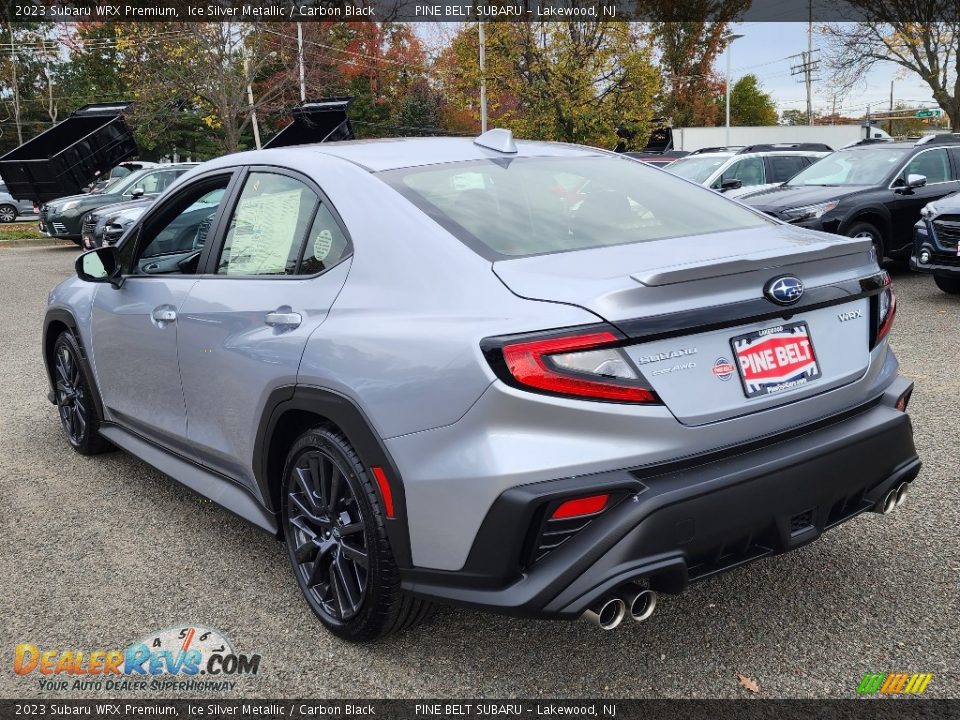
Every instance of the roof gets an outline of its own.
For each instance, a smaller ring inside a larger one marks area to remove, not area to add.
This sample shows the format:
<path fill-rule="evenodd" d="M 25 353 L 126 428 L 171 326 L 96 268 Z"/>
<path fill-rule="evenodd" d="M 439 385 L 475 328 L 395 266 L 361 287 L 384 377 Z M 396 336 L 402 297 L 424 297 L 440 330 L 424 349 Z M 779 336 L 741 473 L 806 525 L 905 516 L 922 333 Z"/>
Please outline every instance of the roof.
<path fill-rule="evenodd" d="M 522 141 L 516 141 L 517 152 L 507 154 L 476 145 L 473 138 L 451 137 L 428 137 L 424 138 L 399 138 L 334 142 L 295 147 L 297 153 L 308 151 L 341 158 L 374 172 L 403 168 L 450 162 L 492 159 L 507 159 L 519 157 L 569 157 L 604 156 L 610 154 L 599 149 L 561 143 Z"/>

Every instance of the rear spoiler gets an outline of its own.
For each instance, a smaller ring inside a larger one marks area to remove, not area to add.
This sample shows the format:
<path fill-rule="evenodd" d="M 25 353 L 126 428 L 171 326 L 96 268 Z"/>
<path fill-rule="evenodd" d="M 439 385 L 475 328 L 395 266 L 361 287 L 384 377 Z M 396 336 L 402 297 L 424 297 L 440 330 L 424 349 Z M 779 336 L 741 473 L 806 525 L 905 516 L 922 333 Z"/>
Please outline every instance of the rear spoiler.
<path fill-rule="evenodd" d="M 347 115 L 347 110 L 354 97 L 336 97 L 315 101 L 303 101 L 289 111 L 293 121 L 279 132 L 265 144 L 263 148 L 274 148 L 316 143 L 349 140 L 354 138 L 353 128 Z"/>

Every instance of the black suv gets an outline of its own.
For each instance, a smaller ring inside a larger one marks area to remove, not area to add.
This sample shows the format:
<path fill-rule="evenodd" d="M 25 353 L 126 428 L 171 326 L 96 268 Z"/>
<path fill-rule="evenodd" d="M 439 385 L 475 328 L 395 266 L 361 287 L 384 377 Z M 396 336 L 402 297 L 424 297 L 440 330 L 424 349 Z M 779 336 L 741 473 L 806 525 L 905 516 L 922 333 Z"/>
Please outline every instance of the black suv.
<path fill-rule="evenodd" d="M 827 156 L 799 173 L 786 183 L 773 189 L 738 198 L 742 202 L 784 221 L 808 228 L 853 237 L 870 237 L 876 246 L 879 258 L 906 259 L 913 246 L 913 229 L 925 204 L 960 190 L 960 133 L 924 137 L 915 143 L 865 141 Z"/>
<path fill-rule="evenodd" d="M 915 226 L 914 249 L 909 266 L 914 270 L 933 274 L 937 286 L 943 291 L 950 294 L 960 294 L 960 193 L 926 204 L 921 213 L 921 219 Z"/>

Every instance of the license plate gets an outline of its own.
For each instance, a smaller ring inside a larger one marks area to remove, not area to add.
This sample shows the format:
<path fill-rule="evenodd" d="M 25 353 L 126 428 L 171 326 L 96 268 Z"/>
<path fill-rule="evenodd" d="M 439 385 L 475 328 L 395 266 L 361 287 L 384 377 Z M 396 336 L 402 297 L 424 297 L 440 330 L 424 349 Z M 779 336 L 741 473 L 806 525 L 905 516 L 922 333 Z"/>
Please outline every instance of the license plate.
<path fill-rule="evenodd" d="M 750 398 L 787 391 L 800 387 L 820 377 L 821 373 L 808 327 L 805 322 L 793 322 L 779 325 L 731 338 L 731 345 L 745 395 Z"/>

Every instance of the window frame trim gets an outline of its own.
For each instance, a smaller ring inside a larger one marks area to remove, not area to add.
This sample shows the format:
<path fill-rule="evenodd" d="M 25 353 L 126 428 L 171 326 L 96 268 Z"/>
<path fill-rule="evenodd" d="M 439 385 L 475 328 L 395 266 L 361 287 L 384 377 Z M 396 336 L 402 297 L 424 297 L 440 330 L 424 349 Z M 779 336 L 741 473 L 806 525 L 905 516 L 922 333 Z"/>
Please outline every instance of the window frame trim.
<path fill-rule="evenodd" d="M 325 192 L 307 175 L 287 167 L 264 164 L 240 166 L 235 179 L 235 184 L 226 200 L 222 217 L 222 227 L 217 228 L 218 232 L 210 248 L 210 256 L 201 259 L 202 273 L 197 273 L 195 277 L 206 279 L 235 280 L 261 280 L 304 281 L 322 276 L 348 259 L 353 257 L 355 250 L 354 242 L 340 214 Z M 222 252 L 226 237 L 228 221 L 233 216 L 247 178 L 254 172 L 260 172 L 283 175 L 299 181 L 308 187 L 317 197 L 317 202 L 306 229 L 300 241 L 300 249 L 297 256 L 297 271 L 301 266 L 306 246 L 307 237 L 321 206 L 325 205 L 347 241 L 345 251 L 336 262 L 318 273 L 308 274 L 235 275 L 220 274 L 216 272 L 216 262 Z"/>

